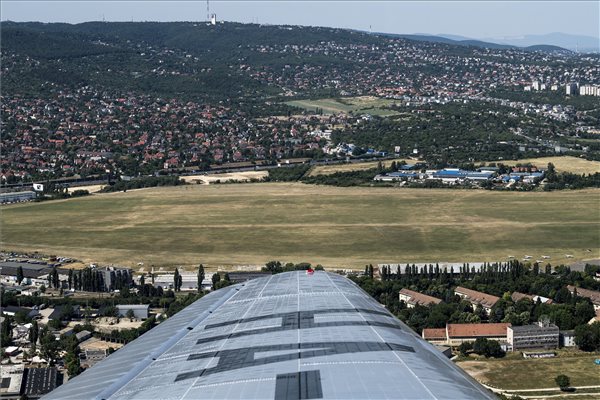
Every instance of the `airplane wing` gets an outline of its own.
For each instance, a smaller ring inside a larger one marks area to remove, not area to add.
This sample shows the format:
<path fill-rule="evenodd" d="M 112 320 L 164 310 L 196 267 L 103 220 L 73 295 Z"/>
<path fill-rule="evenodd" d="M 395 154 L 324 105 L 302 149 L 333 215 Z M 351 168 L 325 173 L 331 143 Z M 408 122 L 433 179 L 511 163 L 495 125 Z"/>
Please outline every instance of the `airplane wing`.
<path fill-rule="evenodd" d="M 44 399 L 293 399 L 492 399 L 496 397 L 456 366 L 434 347 L 422 339 L 350 280 L 337 274 L 317 271 L 310 275 L 301 270 L 257 279 L 218 290 L 207 295 L 44 397 Z"/>

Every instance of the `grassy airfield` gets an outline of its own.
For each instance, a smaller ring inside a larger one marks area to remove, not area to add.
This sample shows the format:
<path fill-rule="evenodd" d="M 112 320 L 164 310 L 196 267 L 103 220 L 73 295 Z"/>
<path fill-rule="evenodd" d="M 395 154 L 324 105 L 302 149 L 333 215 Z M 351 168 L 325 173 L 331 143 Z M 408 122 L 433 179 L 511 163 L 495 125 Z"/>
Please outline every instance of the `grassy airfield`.
<path fill-rule="evenodd" d="M 581 158 L 570 156 L 557 156 L 553 157 L 545 157 L 525 159 L 515 160 L 507 160 L 495 161 L 495 162 L 507 165 L 516 165 L 517 163 L 524 164 L 530 163 L 541 168 L 546 168 L 549 163 L 553 163 L 557 171 L 562 172 L 569 172 L 579 174 L 592 174 L 600 171 L 600 162 L 587 160 Z"/>
<path fill-rule="evenodd" d="M 370 96 L 360 96 L 358 97 L 348 97 L 337 99 L 332 99 L 296 100 L 286 102 L 286 104 L 312 111 L 318 108 L 322 109 L 324 114 L 342 113 L 346 114 L 351 112 L 355 114 L 368 114 L 386 117 L 385 116 L 397 115 L 400 113 L 383 107 L 395 103 L 391 100 Z"/>
<path fill-rule="evenodd" d="M 519 390 L 532 390 L 538 388 L 555 388 L 557 393 L 543 393 L 549 395 L 560 393 L 554 380 L 557 375 L 564 374 L 570 377 L 572 386 L 600 386 L 600 375 L 598 371 L 600 367 L 594 364 L 594 360 L 599 357 L 598 353 L 559 351 L 559 357 L 543 359 L 523 359 L 520 353 L 509 353 L 505 359 L 480 359 L 476 361 L 461 361 L 456 364 L 480 381 L 498 388 L 514 391 L 521 395 L 530 395 L 535 393 L 519 392 Z M 587 392 L 582 389 L 578 393 Z M 525 375 L 529 379 L 522 379 Z"/>
<path fill-rule="evenodd" d="M 103 194 L 67 200 L 7 206 L 1 209 L 2 248 L 33 251 L 77 257 L 82 260 L 135 266 L 139 262 L 161 266 L 208 264 L 214 266 L 261 264 L 273 259 L 294 262 L 306 261 L 331 266 L 363 268 L 366 263 L 420 262 L 453 262 L 506 260 L 510 254 L 520 258 L 528 254 L 541 260 L 542 255 L 550 256 L 551 264 L 600 257 L 600 190 L 516 193 L 498 193 L 476 190 L 431 190 L 379 188 L 342 188 L 279 183 L 225 185 L 193 185 Z M 574 254 L 574 259 L 565 259 L 566 254 Z"/>
<path fill-rule="evenodd" d="M 549 163 L 553 163 L 558 172 L 569 172 L 579 174 L 592 174 L 600 171 L 600 162 L 596 161 L 592 161 L 570 156 L 558 156 L 554 157 L 546 157 L 526 159 L 514 160 L 486 161 L 479 161 L 474 164 L 479 165 L 481 162 L 487 164 L 493 162 L 513 166 L 517 164 L 525 164 L 530 163 L 541 168 L 546 168 Z M 309 173 L 309 176 L 326 175 L 332 174 L 338 172 L 344 172 L 364 170 L 377 167 L 378 161 L 366 162 L 347 164 L 343 164 L 321 165 L 313 167 Z M 396 159 L 392 160 L 383 161 L 384 166 L 389 166 L 392 161 L 404 161 L 411 164 L 417 161 L 406 159 Z"/>
<path fill-rule="evenodd" d="M 313 166 L 308 173 L 308 176 L 330 175 L 339 172 L 361 171 L 376 168 L 380 162 L 384 167 L 389 167 L 393 161 L 398 163 L 402 161 L 409 163 L 414 163 L 414 161 L 407 159 L 393 159 L 395 160 L 372 161 L 356 163 L 339 164 L 321 165 Z"/>

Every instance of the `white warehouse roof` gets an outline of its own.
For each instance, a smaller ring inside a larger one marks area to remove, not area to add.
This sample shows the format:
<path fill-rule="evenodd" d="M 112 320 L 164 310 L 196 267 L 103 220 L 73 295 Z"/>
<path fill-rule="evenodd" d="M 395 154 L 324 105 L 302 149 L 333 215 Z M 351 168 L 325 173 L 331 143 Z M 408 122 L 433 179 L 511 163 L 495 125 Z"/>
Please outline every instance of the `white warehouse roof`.
<path fill-rule="evenodd" d="M 316 271 L 312 276 L 299 271 L 260 278 L 216 291 L 199 300 L 96 365 L 44 397 L 48 399 L 214 399 L 384 399 L 493 399 L 493 394 L 470 378 L 430 344 L 424 341 L 350 280 L 339 275 Z"/>

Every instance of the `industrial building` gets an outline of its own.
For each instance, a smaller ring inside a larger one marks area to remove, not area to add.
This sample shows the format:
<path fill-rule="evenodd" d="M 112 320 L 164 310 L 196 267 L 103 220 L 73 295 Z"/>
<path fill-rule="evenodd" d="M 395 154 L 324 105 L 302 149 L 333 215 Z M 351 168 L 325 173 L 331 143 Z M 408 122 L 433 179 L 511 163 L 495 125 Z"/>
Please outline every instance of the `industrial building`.
<path fill-rule="evenodd" d="M 429 176 L 429 179 L 441 180 L 443 183 L 450 184 L 454 184 L 459 183 L 465 181 L 486 181 L 492 179 L 495 173 L 491 171 L 469 171 L 463 170 L 456 168 L 447 168 L 440 170 L 433 173 Z"/>
<path fill-rule="evenodd" d="M 23 382 L 24 366 L 21 364 L 5 364 L 0 369 L 0 398 L 10 398 L 19 399 L 21 392 L 21 387 Z"/>
<path fill-rule="evenodd" d="M 49 320 L 70 320 L 71 318 L 78 319 L 82 318 L 82 311 L 80 305 L 72 305 L 69 304 L 65 305 L 57 305 L 53 310 L 48 317 Z"/>
<path fill-rule="evenodd" d="M 54 390 L 59 382 L 59 375 L 57 369 L 53 367 L 46 368 L 26 368 L 24 376 L 25 376 L 24 383 L 22 387 L 22 394 L 25 398 L 32 399 L 37 399 L 41 396 Z"/>
<path fill-rule="evenodd" d="M 508 344 L 508 350 L 515 351 L 526 349 L 537 349 L 541 348 L 548 349 L 558 348 L 559 344 L 559 329 L 557 326 L 546 321 L 541 321 L 536 324 L 520 326 L 514 326 L 508 327 L 506 336 Z"/>
<path fill-rule="evenodd" d="M 57 369 L 53 367 L 45 368 L 24 368 L 23 364 L 3 364 L 0 370 L 0 398 L 5 399 L 23 399 L 21 398 L 35 399 L 54 390 L 59 382 L 59 375 Z"/>
<path fill-rule="evenodd" d="M 563 331 L 559 331 L 559 343 L 560 347 L 574 347 L 576 346 L 575 337 L 575 331 L 573 330 L 565 330 Z"/>
<path fill-rule="evenodd" d="M 383 174 L 379 174 L 374 177 L 374 181 L 386 182 L 407 181 L 426 180 L 437 180 L 449 185 L 462 184 L 468 182 L 482 182 L 491 180 L 496 175 L 495 171 L 486 170 L 472 171 L 463 170 L 456 168 L 447 168 L 439 170 L 426 170 L 424 173 L 416 171 L 399 171 Z"/>
<path fill-rule="evenodd" d="M 21 192 L 12 192 L 0 193 L 0 204 L 14 203 L 30 201 L 36 198 L 36 193 L 32 191 L 23 191 Z"/>
<path fill-rule="evenodd" d="M 52 273 L 53 268 L 46 263 L 32 264 L 34 263 L 7 261 L 0 262 L 0 273 L 2 277 L 2 282 L 16 284 L 19 267 L 20 267 L 23 273 L 23 278 L 22 285 L 36 285 L 34 286 L 48 285 L 48 274 Z"/>
<path fill-rule="evenodd" d="M 105 359 L 107 355 L 106 350 L 100 349 L 85 349 L 84 353 L 80 354 L 81 362 L 81 366 L 84 368 L 90 368 L 99 362 Z"/>
<path fill-rule="evenodd" d="M 319 271 L 309 274 L 302 270 L 273 275 L 226 287 L 210 293 L 46 396 L 45 398 L 65 400 L 87 398 L 107 399 L 160 398 L 195 399 L 360 399 L 371 398 L 418 399 L 491 399 L 496 397 L 450 361 L 432 345 L 424 341 L 354 283 L 341 275 Z"/>
<path fill-rule="evenodd" d="M 374 177 L 375 181 L 387 182 L 404 181 L 410 181 L 424 178 L 424 174 L 421 174 L 414 172 L 397 171 L 399 172 L 393 172 L 385 174 L 379 174 Z"/>
<path fill-rule="evenodd" d="M 138 319 L 147 319 L 149 312 L 149 304 L 143 305 L 127 304 L 125 305 L 116 305 L 118 312 L 120 317 L 126 317 L 129 310 L 133 311 L 134 317 Z"/>
<path fill-rule="evenodd" d="M 22 313 L 24 315 L 28 318 L 34 318 L 39 314 L 39 310 L 37 308 L 29 308 L 14 306 L 8 306 L 0 307 L 0 315 L 4 315 L 13 316 L 18 313 Z"/>

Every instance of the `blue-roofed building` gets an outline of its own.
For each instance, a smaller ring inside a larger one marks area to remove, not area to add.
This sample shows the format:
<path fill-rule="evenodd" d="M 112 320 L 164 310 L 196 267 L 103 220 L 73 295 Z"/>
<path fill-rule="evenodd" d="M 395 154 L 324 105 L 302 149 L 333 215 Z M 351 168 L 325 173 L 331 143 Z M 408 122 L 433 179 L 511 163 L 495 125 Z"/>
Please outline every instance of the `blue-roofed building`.
<path fill-rule="evenodd" d="M 486 181 L 492 179 L 495 173 L 496 172 L 490 171 L 469 171 L 463 170 L 456 168 L 447 168 L 432 173 L 430 176 L 431 179 L 435 179 L 442 180 L 442 182 L 450 184 L 461 183 L 468 180 L 473 181 Z"/>
<path fill-rule="evenodd" d="M 466 179 L 478 181 L 482 181 L 491 179 L 494 175 L 495 173 L 492 171 L 479 171 L 481 172 L 473 171 L 464 171 L 466 172 L 465 177 Z"/>
<path fill-rule="evenodd" d="M 534 183 L 538 180 L 542 180 L 544 176 L 544 172 L 513 172 L 502 177 L 503 182 L 511 182 L 509 181 L 529 183 L 531 184 Z"/>
<path fill-rule="evenodd" d="M 532 172 L 523 177 L 523 181 L 526 183 L 533 183 L 537 180 L 542 180 L 545 174 L 544 172 Z"/>
<path fill-rule="evenodd" d="M 518 182 L 521 180 L 521 176 L 517 175 L 510 174 L 502 177 L 503 182 L 509 182 L 511 181 Z"/>

